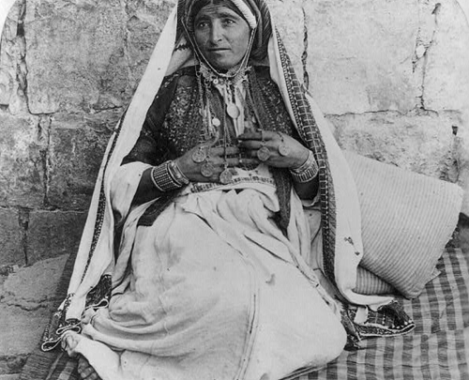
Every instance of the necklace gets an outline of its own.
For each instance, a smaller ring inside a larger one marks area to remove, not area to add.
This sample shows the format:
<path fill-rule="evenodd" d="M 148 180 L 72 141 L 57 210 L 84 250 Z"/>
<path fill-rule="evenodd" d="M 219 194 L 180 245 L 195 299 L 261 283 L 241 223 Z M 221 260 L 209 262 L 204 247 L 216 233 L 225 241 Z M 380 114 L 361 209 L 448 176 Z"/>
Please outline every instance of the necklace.
<path fill-rule="evenodd" d="M 227 119 L 227 115 L 233 120 L 233 124 L 237 123 L 238 119 L 241 115 L 241 111 L 239 107 L 236 103 L 236 97 L 241 95 L 237 86 L 247 80 L 247 73 L 250 69 L 246 67 L 242 70 L 238 70 L 233 77 L 221 76 L 217 73 L 212 71 L 205 63 L 200 63 L 200 68 L 198 73 L 201 104 L 200 105 L 205 127 L 205 141 L 213 139 L 212 146 L 218 141 L 222 142 L 223 150 L 223 169 L 218 180 L 223 184 L 228 184 L 232 182 L 233 178 L 233 173 L 228 164 L 228 148 L 231 143 L 231 136 L 228 125 Z M 204 162 L 201 169 L 203 175 L 210 178 L 214 173 L 214 168 L 209 159 L 209 154 L 204 150 L 199 149 L 193 153 L 193 160 L 196 162 Z M 223 99 L 221 112 L 223 116 L 219 119 L 213 109 L 213 96 L 212 91 L 218 91 Z"/>

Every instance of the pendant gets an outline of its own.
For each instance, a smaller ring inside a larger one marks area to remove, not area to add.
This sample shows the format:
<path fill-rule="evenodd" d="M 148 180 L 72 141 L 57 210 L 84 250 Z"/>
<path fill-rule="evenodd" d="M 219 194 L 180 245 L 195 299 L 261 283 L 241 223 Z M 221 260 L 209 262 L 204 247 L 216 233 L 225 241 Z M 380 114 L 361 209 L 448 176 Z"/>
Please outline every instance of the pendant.
<path fill-rule="evenodd" d="M 219 120 L 218 118 L 214 117 L 212 120 L 212 125 L 216 127 L 219 127 L 221 124 L 220 118 Z"/>
<path fill-rule="evenodd" d="M 206 162 L 202 165 L 201 169 L 201 173 L 204 177 L 208 178 L 213 176 L 214 172 L 214 168 L 211 162 Z"/>
<path fill-rule="evenodd" d="M 202 163 L 207 158 L 207 154 L 204 146 L 199 146 L 197 150 L 195 150 L 192 154 L 192 160 L 196 163 Z"/>
<path fill-rule="evenodd" d="M 235 103 L 231 103 L 227 105 L 227 112 L 229 116 L 233 119 L 237 119 L 239 117 L 240 113 L 240 111 L 238 107 Z"/>
<path fill-rule="evenodd" d="M 278 151 L 281 156 L 288 156 L 290 152 L 290 148 L 284 143 L 282 141 L 282 144 L 278 147 Z"/>
<path fill-rule="evenodd" d="M 268 148 L 266 146 L 262 146 L 257 152 L 257 156 L 260 161 L 264 162 L 268 160 L 270 156 L 270 152 Z"/>
<path fill-rule="evenodd" d="M 232 182 L 233 176 L 232 172 L 227 168 L 225 168 L 221 174 L 219 179 L 222 184 L 228 184 Z"/>

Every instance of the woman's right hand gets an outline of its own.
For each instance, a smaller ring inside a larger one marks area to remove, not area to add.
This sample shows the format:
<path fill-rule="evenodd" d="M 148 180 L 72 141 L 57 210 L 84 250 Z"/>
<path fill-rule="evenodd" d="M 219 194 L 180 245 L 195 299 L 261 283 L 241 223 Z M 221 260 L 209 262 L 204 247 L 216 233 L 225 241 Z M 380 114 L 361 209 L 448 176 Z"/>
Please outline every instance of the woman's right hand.
<path fill-rule="evenodd" d="M 236 146 L 230 146 L 225 149 L 223 146 L 212 147 L 208 142 L 197 145 L 182 156 L 174 160 L 184 175 L 192 182 L 220 182 L 220 174 L 227 168 L 232 168 L 240 164 L 240 149 Z M 249 164 L 252 159 L 242 159 L 243 164 Z"/>

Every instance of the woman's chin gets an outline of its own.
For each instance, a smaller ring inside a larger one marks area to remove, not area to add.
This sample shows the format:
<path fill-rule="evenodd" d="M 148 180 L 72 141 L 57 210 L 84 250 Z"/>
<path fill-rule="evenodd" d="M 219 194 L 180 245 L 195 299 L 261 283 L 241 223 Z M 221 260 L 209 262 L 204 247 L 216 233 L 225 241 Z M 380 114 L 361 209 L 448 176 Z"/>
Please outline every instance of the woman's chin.
<path fill-rule="evenodd" d="M 239 62 L 228 59 L 207 59 L 208 63 L 215 69 L 220 72 L 224 73 L 235 70 L 239 67 L 240 63 Z"/>

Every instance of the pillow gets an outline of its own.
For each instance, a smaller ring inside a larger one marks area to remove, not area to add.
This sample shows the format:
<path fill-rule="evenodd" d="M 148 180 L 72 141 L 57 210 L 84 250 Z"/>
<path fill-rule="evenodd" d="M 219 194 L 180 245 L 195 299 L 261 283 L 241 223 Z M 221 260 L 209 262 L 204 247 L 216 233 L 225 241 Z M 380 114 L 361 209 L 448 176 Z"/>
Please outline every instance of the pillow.
<path fill-rule="evenodd" d="M 361 266 L 358 266 L 357 271 L 357 279 L 356 286 L 354 290 L 357 293 L 367 295 L 387 295 L 395 293 L 396 289 L 392 286 L 380 278 Z"/>
<path fill-rule="evenodd" d="M 463 193 L 461 188 L 454 184 L 404 170 L 394 166 L 369 159 L 350 152 L 344 152 L 356 183 L 361 209 L 364 254 L 360 266 L 375 275 L 375 279 L 360 270 L 359 275 L 367 278 L 359 278 L 357 292 L 367 294 L 377 288 L 381 289 L 384 285 L 378 283 L 383 280 L 408 298 L 415 298 L 421 293 L 426 283 L 435 277 L 436 265 L 457 224 Z"/>

